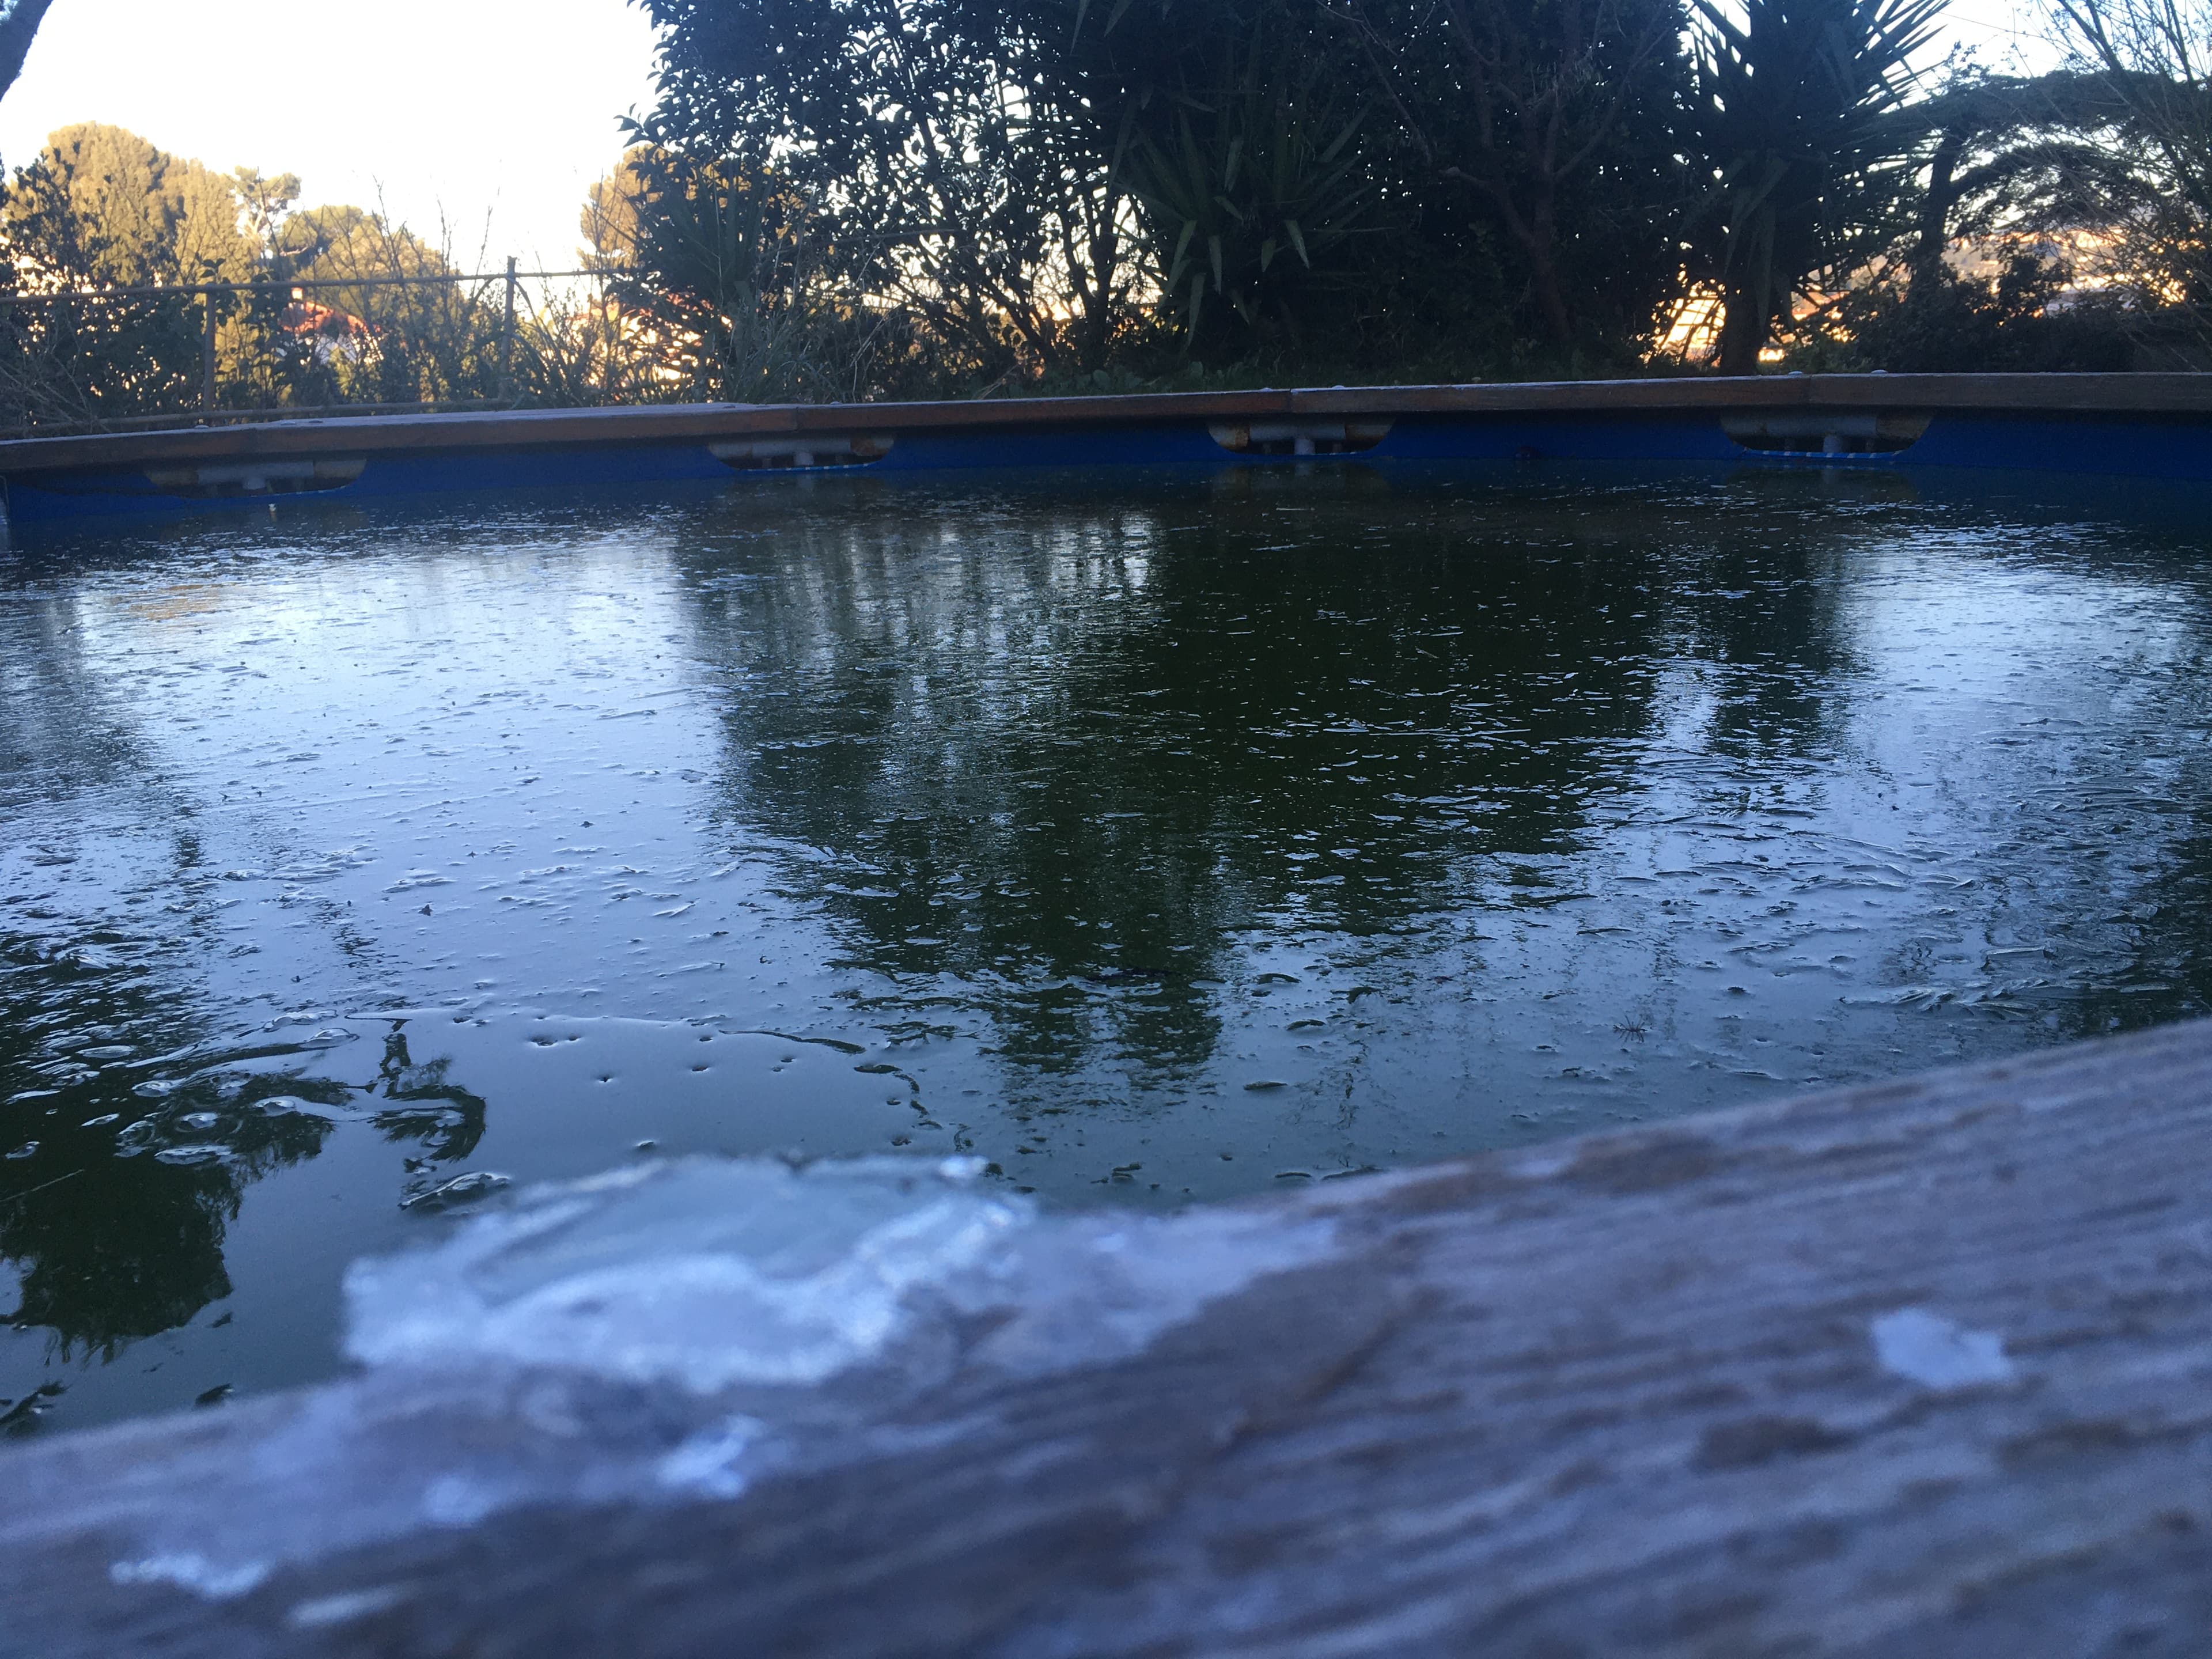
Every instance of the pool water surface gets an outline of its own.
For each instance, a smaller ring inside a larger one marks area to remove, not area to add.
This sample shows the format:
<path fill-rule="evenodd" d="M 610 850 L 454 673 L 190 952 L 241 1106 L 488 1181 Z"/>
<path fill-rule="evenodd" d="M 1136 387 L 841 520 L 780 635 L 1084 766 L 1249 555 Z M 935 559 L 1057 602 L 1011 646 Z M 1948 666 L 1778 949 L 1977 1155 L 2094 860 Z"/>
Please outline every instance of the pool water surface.
<path fill-rule="evenodd" d="M 301 506 L 54 540 L 0 556 L 0 1422 L 28 1433 L 315 1379 L 338 1369 L 339 1279 L 350 1259 L 428 1239 L 515 1184 L 688 1152 L 968 1154 L 1048 1205 L 1178 1206 L 1895 1073 L 2203 1012 L 2212 981 L 2212 562 L 2192 531 L 1869 476 L 1347 468 L 1184 476 L 764 479 L 684 497 L 451 502 L 368 514 Z"/>

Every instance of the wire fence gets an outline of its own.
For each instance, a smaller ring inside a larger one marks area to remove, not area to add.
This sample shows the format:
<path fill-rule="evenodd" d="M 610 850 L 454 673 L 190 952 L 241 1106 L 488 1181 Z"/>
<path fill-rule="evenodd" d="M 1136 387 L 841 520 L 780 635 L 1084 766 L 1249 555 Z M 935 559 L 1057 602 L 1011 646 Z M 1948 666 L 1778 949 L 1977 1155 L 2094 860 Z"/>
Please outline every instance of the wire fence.
<path fill-rule="evenodd" d="M 696 355 L 653 310 L 635 302 L 618 267 L 526 270 L 512 258 L 495 271 L 378 271 L 162 286 L 0 292 L 0 434 L 51 435 L 325 415 L 415 413 L 450 410 L 586 406 L 696 397 Z"/>

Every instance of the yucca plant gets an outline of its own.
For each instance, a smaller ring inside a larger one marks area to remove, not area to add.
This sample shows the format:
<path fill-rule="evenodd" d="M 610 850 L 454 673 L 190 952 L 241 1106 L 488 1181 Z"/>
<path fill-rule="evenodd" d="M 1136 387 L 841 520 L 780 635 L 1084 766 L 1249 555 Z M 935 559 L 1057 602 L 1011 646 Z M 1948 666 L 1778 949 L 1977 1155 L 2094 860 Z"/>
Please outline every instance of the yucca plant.
<path fill-rule="evenodd" d="M 1773 331 L 1815 272 L 1851 269 L 1900 229 L 1926 125 L 1906 107 L 1916 82 L 1910 60 L 1932 39 L 1945 0 L 1738 0 L 1740 13 L 1711 0 L 1693 0 L 1700 21 L 1691 127 L 1702 186 L 1689 223 L 1690 237 L 1725 296 L 1718 364 L 1723 374 L 1752 374 Z"/>
<path fill-rule="evenodd" d="M 1207 84 L 1158 88 L 1147 107 L 1133 112 L 1117 174 L 1139 204 L 1154 242 L 1164 300 L 1180 312 L 1187 342 L 1199 340 L 1212 303 L 1231 311 L 1249 330 L 1276 323 L 1297 332 L 1290 295 L 1329 253 L 1368 226 L 1376 194 L 1356 143 L 1364 112 L 1346 104 L 1319 64 L 1298 61 L 1294 45 L 1258 30 L 1216 64 Z"/>

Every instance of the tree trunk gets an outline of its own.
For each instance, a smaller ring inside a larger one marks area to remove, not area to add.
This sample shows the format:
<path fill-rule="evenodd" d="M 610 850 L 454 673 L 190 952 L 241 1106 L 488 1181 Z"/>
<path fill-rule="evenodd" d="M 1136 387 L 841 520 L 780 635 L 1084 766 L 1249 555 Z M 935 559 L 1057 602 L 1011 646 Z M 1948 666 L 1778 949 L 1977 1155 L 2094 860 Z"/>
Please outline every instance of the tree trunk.
<path fill-rule="evenodd" d="M 1556 270 L 1547 260 L 1532 271 L 1532 283 L 1539 310 L 1556 342 L 1564 346 L 1572 344 L 1574 334 L 1571 319 L 1560 294 Z"/>
<path fill-rule="evenodd" d="M 1538 198 L 1530 214 L 1524 217 L 1510 193 L 1499 185 L 1452 166 L 1443 168 L 1439 176 L 1465 183 L 1493 204 L 1507 234 L 1528 263 L 1530 294 L 1547 330 L 1559 345 L 1571 345 L 1574 337 L 1573 321 L 1559 290 L 1558 267 L 1553 253 L 1556 245 L 1556 183 L 1546 178 L 1538 179 Z"/>
<path fill-rule="evenodd" d="M 1724 287 L 1723 317 L 1719 337 L 1718 368 L 1721 374 L 1735 377 L 1757 374 L 1759 355 L 1767 342 L 1770 320 L 1765 306 L 1758 302 L 1748 286 L 1734 283 Z"/>
<path fill-rule="evenodd" d="M 1910 267 L 1915 276 L 1940 276 L 1942 257 L 1948 246 L 1949 216 L 1960 194 L 1956 178 L 1957 163 L 1963 154 L 1969 134 L 1962 129 L 1946 131 L 1930 161 L 1928 183 L 1923 202 Z"/>
<path fill-rule="evenodd" d="M 1573 344 L 1574 325 L 1560 293 L 1559 269 L 1553 254 L 1557 245 L 1555 185 L 1548 178 L 1539 180 L 1539 196 L 1525 243 L 1531 266 L 1532 283 L 1540 311 L 1556 342 L 1565 347 Z"/>

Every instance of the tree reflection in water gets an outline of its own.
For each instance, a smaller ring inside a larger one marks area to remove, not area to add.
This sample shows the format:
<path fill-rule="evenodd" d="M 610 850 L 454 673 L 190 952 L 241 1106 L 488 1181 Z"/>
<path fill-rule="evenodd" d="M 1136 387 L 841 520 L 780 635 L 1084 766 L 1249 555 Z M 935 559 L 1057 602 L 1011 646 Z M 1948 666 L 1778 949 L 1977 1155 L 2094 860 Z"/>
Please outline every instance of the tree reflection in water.
<path fill-rule="evenodd" d="M 253 1182 L 317 1154 L 342 1121 L 366 1119 L 389 1141 L 419 1143 L 425 1168 L 465 1159 L 484 1131 L 485 1101 L 446 1078 L 447 1063 L 412 1064 L 404 1030 L 392 1030 L 368 1088 L 317 1075 L 314 1061 L 329 1038 L 281 1034 L 226 1043 L 190 1041 L 153 983 L 100 943 L 42 957 L 34 941 L 0 935 L 1 980 L 10 1011 L 44 1011 L 0 1022 L 0 1093 L 12 1156 L 0 1162 L 0 1255 L 15 1263 L 20 1290 L 6 1322 L 46 1328 L 55 1359 L 112 1358 L 129 1343 L 182 1325 L 233 1291 L 224 1260 L 225 1237 Z M 41 1040 L 49 1028 L 64 1035 L 70 1051 L 58 1054 Z M 118 1049 L 159 1059 L 105 1058 Z"/>
<path fill-rule="evenodd" d="M 1106 1054 L 1142 1083 L 1190 1078 L 1216 1058 L 1223 1034 L 1218 985 L 1239 932 L 1256 927 L 1380 942 L 1466 908 L 1470 873 L 1590 848 L 1592 804 L 1636 795 L 1665 659 L 1703 657 L 1731 672 L 1716 741 L 1775 755 L 1822 741 L 1850 652 L 1835 629 L 1836 503 L 1808 501 L 1782 539 L 1771 515 L 1685 548 L 1686 502 L 1550 489 L 1401 491 L 1354 467 L 1306 478 L 1238 473 L 1205 486 L 1135 495 L 1088 478 L 908 520 L 867 489 L 812 500 L 744 545 L 685 549 L 698 653 L 717 669 L 728 740 L 721 794 L 734 845 L 761 834 L 782 845 L 790 896 L 835 921 L 851 965 L 908 988 L 948 980 L 945 1002 L 988 1011 L 994 1044 L 1018 1073 L 1054 1074 Z M 908 1003 L 916 1036 L 943 1027 L 911 988 L 867 1004 Z M 1763 590 L 1748 617 L 1738 584 Z"/>

